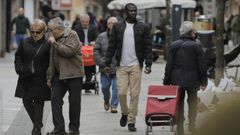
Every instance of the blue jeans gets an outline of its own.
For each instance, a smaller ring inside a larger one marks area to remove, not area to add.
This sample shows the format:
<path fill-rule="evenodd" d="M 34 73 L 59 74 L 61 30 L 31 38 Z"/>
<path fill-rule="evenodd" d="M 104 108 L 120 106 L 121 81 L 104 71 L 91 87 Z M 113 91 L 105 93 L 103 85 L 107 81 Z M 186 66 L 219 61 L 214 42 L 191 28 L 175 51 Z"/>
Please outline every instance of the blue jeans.
<path fill-rule="evenodd" d="M 115 107 L 115 109 L 118 105 L 117 90 L 116 75 L 117 74 L 113 74 L 108 76 L 105 74 L 101 74 L 101 87 L 103 95 L 104 101 L 109 101 L 110 97 L 110 87 L 112 84 L 112 94 L 111 101 L 110 103 L 111 107 Z"/>
<path fill-rule="evenodd" d="M 16 42 L 19 48 L 20 44 L 22 44 L 24 40 L 27 36 L 26 34 L 16 34 L 15 37 Z"/>

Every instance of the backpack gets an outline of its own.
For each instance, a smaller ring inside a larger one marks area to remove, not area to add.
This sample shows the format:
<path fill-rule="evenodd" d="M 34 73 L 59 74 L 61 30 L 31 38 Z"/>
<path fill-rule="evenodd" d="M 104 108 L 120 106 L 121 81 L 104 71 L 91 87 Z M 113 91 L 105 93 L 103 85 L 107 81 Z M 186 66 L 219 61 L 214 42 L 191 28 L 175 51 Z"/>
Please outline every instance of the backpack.
<path fill-rule="evenodd" d="M 95 65 L 94 56 L 94 47 L 92 46 L 82 46 L 81 50 L 83 62 L 84 67 L 85 66 L 94 66 Z"/>

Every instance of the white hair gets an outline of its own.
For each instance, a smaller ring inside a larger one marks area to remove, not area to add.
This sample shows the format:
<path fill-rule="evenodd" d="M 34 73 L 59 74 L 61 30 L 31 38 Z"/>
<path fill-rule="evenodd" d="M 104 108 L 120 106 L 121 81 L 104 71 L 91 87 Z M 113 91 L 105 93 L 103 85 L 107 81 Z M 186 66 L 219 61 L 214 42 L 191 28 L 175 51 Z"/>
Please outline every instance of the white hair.
<path fill-rule="evenodd" d="M 180 32 L 180 35 L 186 34 L 194 30 L 193 26 L 193 22 L 189 21 L 184 21 L 181 25 L 180 30 L 179 28 Z"/>
<path fill-rule="evenodd" d="M 119 20 L 115 17 L 110 17 L 107 19 L 107 23 L 111 22 L 112 21 L 117 22 Z"/>
<path fill-rule="evenodd" d="M 85 19 L 90 20 L 90 18 L 88 14 L 82 14 L 80 17 L 80 21 Z"/>

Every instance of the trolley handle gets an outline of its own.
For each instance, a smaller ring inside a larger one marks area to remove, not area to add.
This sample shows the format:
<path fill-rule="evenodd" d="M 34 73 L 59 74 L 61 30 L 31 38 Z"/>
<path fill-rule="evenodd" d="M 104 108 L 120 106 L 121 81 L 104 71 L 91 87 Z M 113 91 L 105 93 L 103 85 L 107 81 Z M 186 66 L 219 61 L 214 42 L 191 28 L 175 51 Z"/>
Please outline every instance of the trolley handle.
<path fill-rule="evenodd" d="M 148 98 L 157 98 L 158 100 L 162 100 L 175 98 L 178 96 L 176 95 L 148 95 Z"/>

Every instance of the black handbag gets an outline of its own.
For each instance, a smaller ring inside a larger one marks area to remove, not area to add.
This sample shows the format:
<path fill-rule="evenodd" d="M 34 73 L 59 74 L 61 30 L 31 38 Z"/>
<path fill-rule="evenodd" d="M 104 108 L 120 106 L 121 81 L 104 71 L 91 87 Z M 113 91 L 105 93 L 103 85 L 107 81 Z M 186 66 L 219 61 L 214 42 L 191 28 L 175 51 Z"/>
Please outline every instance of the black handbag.
<path fill-rule="evenodd" d="M 24 79 L 28 78 L 34 75 L 35 74 L 34 61 L 35 56 L 36 57 L 40 50 L 42 46 L 43 45 L 41 45 L 36 52 L 34 56 L 30 62 L 26 63 L 25 62 L 22 68 L 22 73 L 20 75 L 21 78 Z"/>

